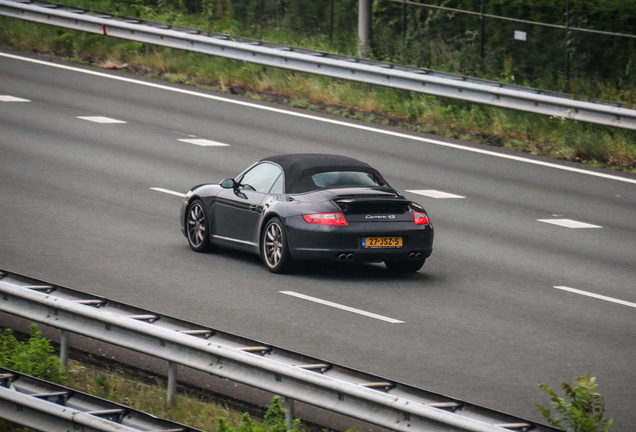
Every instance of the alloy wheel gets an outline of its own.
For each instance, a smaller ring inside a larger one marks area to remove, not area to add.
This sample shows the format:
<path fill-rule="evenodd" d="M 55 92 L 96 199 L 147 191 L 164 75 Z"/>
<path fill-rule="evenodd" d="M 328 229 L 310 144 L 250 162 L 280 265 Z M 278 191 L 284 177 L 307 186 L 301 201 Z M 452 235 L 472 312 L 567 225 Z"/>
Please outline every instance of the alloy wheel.
<path fill-rule="evenodd" d="M 280 262 L 282 258 L 284 245 L 282 231 L 281 227 L 275 222 L 268 225 L 265 237 L 265 242 L 264 246 L 265 258 L 267 265 L 272 268 L 277 266 Z"/>
<path fill-rule="evenodd" d="M 206 230 L 205 212 L 201 204 L 196 202 L 190 206 L 188 216 L 188 227 L 187 225 L 188 238 L 192 246 L 196 248 L 200 248 L 205 240 Z"/>

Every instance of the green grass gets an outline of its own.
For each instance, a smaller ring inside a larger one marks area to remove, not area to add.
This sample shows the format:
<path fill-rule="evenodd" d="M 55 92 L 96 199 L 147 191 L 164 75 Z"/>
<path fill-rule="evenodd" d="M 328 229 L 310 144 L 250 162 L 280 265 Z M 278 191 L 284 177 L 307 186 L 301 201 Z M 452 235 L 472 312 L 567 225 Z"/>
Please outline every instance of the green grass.
<path fill-rule="evenodd" d="M 284 419 L 276 418 L 268 424 L 267 413 L 264 420 L 250 416 L 211 400 L 205 396 L 203 392 L 180 390 L 173 405 L 166 404 L 167 392 L 164 379 L 149 379 L 138 375 L 125 368 L 114 365 L 97 366 L 70 360 L 68 372 L 61 381 L 62 385 L 148 413 L 164 419 L 173 421 L 208 432 L 247 432 L 247 428 L 252 432 L 279 432 L 282 423 L 284 428 Z M 30 429 L 0 421 L 0 429 L 4 432 L 30 432 Z M 294 432 L 305 432 L 305 427 L 297 420 Z M 280 404 L 275 401 L 269 411 L 277 412 L 276 408 L 280 409 Z"/>
<path fill-rule="evenodd" d="M 31 336 L 27 339 L 24 334 L 16 337 L 11 329 L 5 329 L 0 332 L 0 367 L 9 368 L 28 375 L 62 384 L 73 389 L 124 405 L 156 416 L 209 432 L 286 432 L 284 409 L 280 398 L 275 397 L 262 420 L 255 420 L 246 413 L 242 414 L 234 410 L 213 401 L 202 391 L 182 391 L 177 394 L 175 403 L 167 405 L 167 391 L 163 380 L 110 363 L 97 366 L 85 362 L 71 361 L 67 371 L 60 371 L 60 362 L 48 340 L 43 337 L 36 324 L 31 324 Z M 27 432 L 31 430 L 0 419 L 0 430 L 4 432 Z M 297 419 L 294 423 L 294 432 L 305 432 L 305 427 Z"/>
<path fill-rule="evenodd" d="M 118 403 L 167 419 L 181 423 L 191 427 L 206 431 L 215 432 L 219 424 L 219 419 L 223 418 L 231 427 L 239 427 L 242 419 L 241 414 L 219 404 L 213 403 L 199 395 L 192 393 L 178 393 L 176 397 L 176 403 L 171 406 L 166 403 L 167 391 L 163 380 L 152 383 L 145 382 L 126 370 L 115 366 L 105 367 L 97 367 L 76 362 L 70 362 L 68 376 L 62 384 L 83 392 Z"/>
<path fill-rule="evenodd" d="M 303 108 L 381 124 L 395 125 L 416 131 L 501 147 L 543 156 L 636 173 L 636 131 L 602 126 L 442 98 L 419 93 L 363 84 L 263 66 L 221 58 L 73 31 L 2 17 L 0 21 L 0 42 L 13 49 L 65 57 L 69 60 L 109 68 L 119 68 L 150 77 L 221 91 L 236 93 L 257 99 L 269 100 Z M 286 31 L 259 27 L 242 35 L 330 51 L 336 50 L 324 36 L 301 37 Z M 151 18 L 204 29 L 210 26 L 201 15 L 153 14 L 147 11 Z M 613 89 L 589 82 L 575 82 L 572 87 L 584 98 L 586 88 L 603 89 L 602 97 L 609 99 L 615 93 Z M 220 20 L 210 30 L 234 33 L 238 31 L 235 23 L 230 20 L 224 29 Z M 625 99 L 625 91 L 620 96 Z"/>

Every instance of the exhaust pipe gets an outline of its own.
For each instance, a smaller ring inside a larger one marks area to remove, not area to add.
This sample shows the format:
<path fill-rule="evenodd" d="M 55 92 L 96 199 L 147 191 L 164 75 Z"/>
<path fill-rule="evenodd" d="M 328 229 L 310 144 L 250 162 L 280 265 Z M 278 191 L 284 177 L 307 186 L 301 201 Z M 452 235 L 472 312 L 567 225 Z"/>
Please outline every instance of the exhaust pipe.
<path fill-rule="evenodd" d="M 415 260 L 419 260 L 418 261 L 422 259 L 423 258 L 423 254 L 419 252 L 417 254 L 416 252 Z"/>
<path fill-rule="evenodd" d="M 349 253 L 346 257 L 347 261 L 353 261 L 354 259 L 354 255 L 350 253 L 350 255 Z"/>
<path fill-rule="evenodd" d="M 347 259 L 347 255 L 343 253 L 339 255 L 338 256 L 338 260 L 341 261 L 345 261 Z"/>
<path fill-rule="evenodd" d="M 411 260 L 415 260 L 416 256 L 416 253 L 412 252 L 413 253 L 410 253 L 408 257 L 410 261 Z"/>

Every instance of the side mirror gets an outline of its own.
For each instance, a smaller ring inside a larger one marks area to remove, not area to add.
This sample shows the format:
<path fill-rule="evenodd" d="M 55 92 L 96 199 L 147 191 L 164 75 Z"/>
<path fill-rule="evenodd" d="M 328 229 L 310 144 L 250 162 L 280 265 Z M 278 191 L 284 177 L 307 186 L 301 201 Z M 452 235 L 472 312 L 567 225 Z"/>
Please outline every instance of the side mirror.
<path fill-rule="evenodd" d="M 236 189 L 238 186 L 234 179 L 230 178 L 222 181 L 220 184 L 221 187 L 227 189 Z"/>

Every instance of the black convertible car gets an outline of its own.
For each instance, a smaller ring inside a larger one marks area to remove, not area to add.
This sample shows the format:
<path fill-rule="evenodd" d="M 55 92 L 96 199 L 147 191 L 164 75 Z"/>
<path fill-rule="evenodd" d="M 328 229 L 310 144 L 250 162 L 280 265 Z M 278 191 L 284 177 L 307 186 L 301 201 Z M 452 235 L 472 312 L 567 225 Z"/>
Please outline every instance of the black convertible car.
<path fill-rule="evenodd" d="M 294 260 L 324 260 L 384 262 L 389 270 L 401 272 L 417 272 L 432 252 L 433 228 L 426 211 L 418 204 L 407 199 L 389 185 L 377 170 L 367 164 L 349 157 L 321 154 L 289 154 L 265 158 L 257 162 L 233 179 L 227 179 L 219 184 L 205 184 L 194 187 L 185 196 L 181 209 L 181 229 L 193 250 L 199 252 L 210 251 L 223 246 L 258 254 L 270 272 L 282 273 L 290 269 Z"/>

